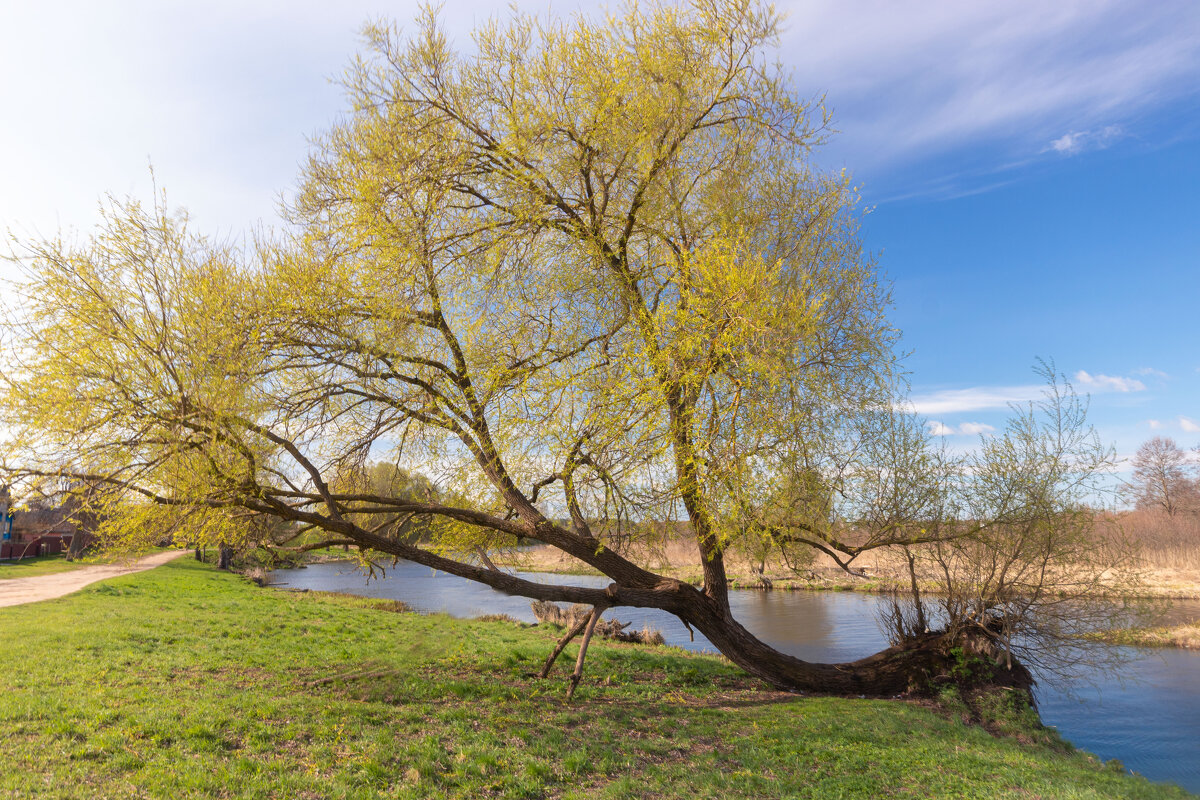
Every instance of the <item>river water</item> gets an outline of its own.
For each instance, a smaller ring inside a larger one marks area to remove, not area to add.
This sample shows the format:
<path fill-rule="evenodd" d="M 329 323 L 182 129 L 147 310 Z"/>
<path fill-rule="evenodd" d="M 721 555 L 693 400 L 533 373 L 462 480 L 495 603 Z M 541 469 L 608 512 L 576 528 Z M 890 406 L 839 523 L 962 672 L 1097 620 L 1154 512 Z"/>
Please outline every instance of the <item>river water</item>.
<path fill-rule="evenodd" d="M 1129 768 L 1153 780 L 1175 783 L 1200 794 L 1200 652 L 1171 649 L 1129 649 L 1132 659 L 1122 672 L 1133 679 L 1123 682 L 1082 669 L 1064 688 L 1044 683 L 1035 690 L 1042 719 L 1077 747 L 1106 759 L 1118 758 Z M 809 661 L 840 662 L 861 658 L 888 645 L 876 622 L 880 596 L 848 592 L 764 592 L 743 590 L 730 593 L 734 616 L 753 633 L 780 650 Z M 480 584 L 403 561 L 380 578 L 369 581 L 349 563 L 329 563 L 273 573 L 272 583 L 292 588 L 330 591 L 401 600 L 419 611 L 465 617 L 502 613 L 526 622 L 535 622 L 528 599 L 504 595 Z M 644 624 L 661 631 L 668 644 L 694 650 L 714 650 L 699 633 L 693 640 L 678 619 L 662 611 L 622 608 L 607 614 L 640 629 Z M 603 586 L 609 581 L 599 577 L 522 573 L 523 577 L 545 583 Z M 1177 604 L 1171 616 L 1178 619 L 1200 618 L 1200 601 Z"/>

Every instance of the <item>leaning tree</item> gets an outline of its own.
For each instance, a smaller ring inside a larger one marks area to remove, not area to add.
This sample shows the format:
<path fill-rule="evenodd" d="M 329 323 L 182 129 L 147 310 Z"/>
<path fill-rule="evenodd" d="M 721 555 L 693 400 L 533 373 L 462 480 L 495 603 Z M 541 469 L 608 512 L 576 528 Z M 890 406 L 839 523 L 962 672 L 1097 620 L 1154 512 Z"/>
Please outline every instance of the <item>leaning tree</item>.
<path fill-rule="evenodd" d="M 455 53 L 431 11 L 422 14 L 411 37 L 383 24 L 366 28 L 369 49 L 344 76 L 353 111 L 315 142 L 283 234 L 243 251 L 195 236 L 162 204 L 113 203 L 98 234 L 78 247 L 58 240 L 22 244 L 27 267 L 4 402 L 11 435 L 8 466 L 15 479 L 66 474 L 116 487 L 102 518 L 125 531 L 175 529 L 183 540 L 224 542 L 270 526 L 245 526 L 239 515 L 278 519 L 326 544 L 354 544 L 539 600 L 663 609 L 701 633 L 737 665 L 779 687 L 888 695 L 918 685 L 957 642 L 917 629 L 900 646 L 851 664 L 813 664 L 780 653 L 748 632 L 730 613 L 725 554 L 741 540 L 817 548 L 845 567 L 868 549 L 918 547 L 1055 514 L 1054 496 L 986 487 L 996 500 L 966 520 L 947 498 L 952 470 L 911 434 L 896 407 L 895 332 L 885 318 L 889 292 L 857 235 L 856 195 L 846 176 L 816 170 L 809 156 L 828 130 L 822 104 L 798 100 L 785 75 L 764 58 L 780 24 L 774 12 L 753 2 L 697 2 L 640 6 L 620 18 L 540 20 L 518 14 L 480 27 L 468 55 Z M 539 584 L 496 569 L 480 554 L 520 539 L 544 543 L 584 562 L 612 580 L 604 589 Z M 656 529 L 652 521 L 682 522 L 698 546 L 704 583 L 694 586 L 649 571 L 625 544 Z M 437 477 L 444 493 L 391 491 L 363 468 L 383 459 Z M 1042 479 L 1015 469 L 1012 484 Z"/>

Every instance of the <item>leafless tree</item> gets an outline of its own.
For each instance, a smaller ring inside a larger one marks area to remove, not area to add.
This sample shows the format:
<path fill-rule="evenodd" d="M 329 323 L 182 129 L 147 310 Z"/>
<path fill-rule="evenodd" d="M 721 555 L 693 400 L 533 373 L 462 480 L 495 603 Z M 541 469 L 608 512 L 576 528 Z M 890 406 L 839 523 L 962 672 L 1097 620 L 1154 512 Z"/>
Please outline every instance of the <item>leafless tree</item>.
<path fill-rule="evenodd" d="M 1132 461 L 1134 468 L 1132 478 L 1126 485 L 1126 492 L 1139 509 L 1159 509 L 1172 516 L 1181 511 L 1194 511 L 1200 508 L 1200 487 L 1192 476 L 1193 468 L 1189 462 L 1187 453 L 1180 448 L 1173 439 L 1165 437 L 1154 437 L 1140 446 Z"/>

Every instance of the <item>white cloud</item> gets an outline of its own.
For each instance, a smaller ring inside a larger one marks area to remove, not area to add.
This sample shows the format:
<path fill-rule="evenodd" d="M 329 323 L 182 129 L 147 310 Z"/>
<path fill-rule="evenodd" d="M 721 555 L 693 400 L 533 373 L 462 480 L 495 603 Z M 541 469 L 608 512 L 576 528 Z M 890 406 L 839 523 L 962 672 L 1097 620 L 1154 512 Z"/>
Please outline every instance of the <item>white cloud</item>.
<path fill-rule="evenodd" d="M 1189 418 L 1182 416 L 1180 416 L 1178 420 L 1180 426 L 1185 432 L 1194 433 L 1200 432 L 1200 424 Z"/>
<path fill-rule="evenodd" d="M 1163 423 L 1160 421 L 1155 419 L 1145 420 L 1145 424 L 1149 426 L 1151 429 L 1155 430 L 1159 429 L 1163 427 Z"/>
<path fill-rule="evenodd" d="M 1081 150 L 1080 134 L 1072 133 L 1068 133 L 1050 143 L 1050 148 L 1057 152 L 1070 155 L 1077 153 Z"/>
<path fill-rule="evenodd" d="M 1133 371 L 1135 374 L 1143 376 L 1150 376 L 1168 380 L 1170 377 L 1168 373 L 1151 367 L 1143 367 Z"/>
<path fill-rule="evenodd" d="M 934 436 L 948 436 L 954 434 L 954 429 L 938 421 L 930 421 L 926 423 L 929 433 Z"/>
<path fill-rule="evenodd" d="M 1022 385 L 1020 386 L 974 387 L 963 389 L 950 389 L 914 395 L 908 399 L 909 410 L 917 414 L 926 416 L 956 414 L 992 409 L 1006 409 L 1015 404 L 1019 405 L 1044 399 L 1046 389 L 1045 385 Z M 1084 390 L 1096 392 L 1136 392 L 1146 390 L 1145 385 L 1137 379 L 1094 374 L 1081 370 L 1074 375 L 1074 382 Z M 973 434 L 988 432 L 974 427 L 983 424 L 967 422 L 957 430 L 946 427 L 947 432 L 936 435 L 947 435 L 954 432 Z"/>
<path fill-rule="evenodd" d="M 1130 392 L 1143 391 L 1147 388 L 1142 382 L 1136 379 L 1110 376 L 1101 374 L 1093 375 L 1081 369 L 1074 376 L 1075 382 L 1087 389 L 1093 391 L 1112 391 L 1125 393 Z"/>
<path fill-rule="evenodd" d="M 985 423 L 971 422 L 963 423 L 956 428 L 940 421 L 932 420 L 925 423 L 930 435 L 943 437 L 957 435 L 970 435 L 974 436 L 995 431 L 994 427 Z"/>
<path fill-rule="evenodd" d="M 147 163 L 153 161 L 159 185 L 168 188 L 170 202 L 187 205 L 199 231 L 237 233 L 259 219 L 275 221 L 280 192 L 290 192 L 310 149 L 310 136 L 329 127 L 349 106 L 337 79 L 362 43 L 358 33 L 364 22 L 378 18 L 385 6 L 371 0 L 288 0 L 216 0 L 200 4 L 119 0 L 103 3 L 66 0 L 61 3 L 0 3 L 0 107 L 5 122 L 0 127 L 0 230 L 50 236 L 63 226 L 87 230 L 98 221 L 98 200 L 108 192 L 152 199 Z M 453 45 L 471 47 L 469 31 L 493 14 L 508 15 L 506 10 L 484 0 L 453 0 L 443 14 Z M 417 3 L 388 4 L 388 13 L 410 32 Z M 561 16 L 587 10 L 581 0 L 554 3 Z M 543 13 L 548 0 L 521 0 L 521 9 Z"/>
<path fill-rule="evenodd" d="M 1046 387 L 1039 385 L 998 387 L 976 387 L 964 389 L 944 390 L 911 397 L 909 401 L 914 412 L 921 415 L 948 414 L 991 409 L 1003 409 L 1015 403 L 1023 403 L 1042 398 Z"/>
<path fill-rule="evenodd" d="M 1052 141 L 1046 151 L 1052 150 L 1060 154 L 1068 156 L 1076 155 L 1087 150 L 1103 149 L 1122 136 L 1122 131 L 1120 127 L 1115 125 L 1110 125 L 1094 131 L 1070 132 Z"/>

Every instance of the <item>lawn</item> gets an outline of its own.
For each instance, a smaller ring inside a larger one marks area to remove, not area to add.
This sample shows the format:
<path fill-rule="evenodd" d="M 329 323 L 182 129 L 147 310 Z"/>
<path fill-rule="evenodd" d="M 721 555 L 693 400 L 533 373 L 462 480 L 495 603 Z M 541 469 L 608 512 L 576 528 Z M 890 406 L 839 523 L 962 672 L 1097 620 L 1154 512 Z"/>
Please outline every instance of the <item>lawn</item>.
<path fill-rule="evenodd" d="M 570 706 L 563 703 L 572 645 L 549 681 L 531 677 L 553 644 L 554 631 L 502 622 L 464 621 L 377 608 L 374 601 L 263 589 L 188 559 L 153 570 L 104 582 L 58 600 L 0 610 L 0 765 L 0 798 L 415 798 L 424 797 L 631 798 L 763 798 L 1188 797 L 1184 792 L 1111 771 L 1084 754 L 992 735 L 917 705 L 893 701 L 799 697 L 773 691 L 719 659 L 662 648 L 592 643 L 584 681 Z"/>
<path fill-rule="evenodd" d="M 83 565 L 78 562 L 68 562 L 63 554 L 56 554 L 9 561 L 9 560 L 0 561 L 0 580 L 30 577 L 64 572 L 76 569 Z"/>

